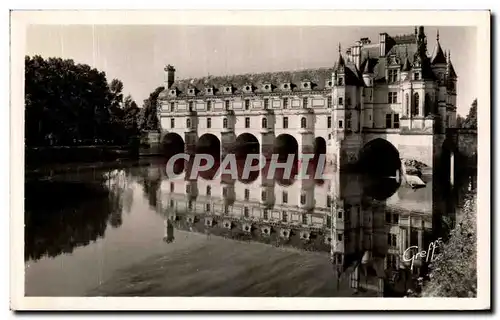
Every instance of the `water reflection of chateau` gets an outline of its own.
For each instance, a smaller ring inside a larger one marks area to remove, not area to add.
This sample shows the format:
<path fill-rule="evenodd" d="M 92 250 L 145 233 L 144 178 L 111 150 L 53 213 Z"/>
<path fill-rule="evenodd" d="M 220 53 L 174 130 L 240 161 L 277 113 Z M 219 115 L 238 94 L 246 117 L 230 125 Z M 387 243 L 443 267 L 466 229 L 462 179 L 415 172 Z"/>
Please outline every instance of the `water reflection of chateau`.
<path fill-rule="evenodd" d="M 238 240 L 247 240 L 322 252 L 330 256 L 335 275 L 347 282 L 353 288 L 369 291 L 376 295 L 383 295 L 387 285 L 397 277 L 401 268 L 408 268 L 400 259 L 405 249 L 414 245 L 422 251 L 430 240 L 429 233 L 432 227 L 432 187 L 416 190 L 402 188 L 393 180 L 387 179 L 379 184 L 366 181 L 359 176 L 337 173 L 333 179 L 323 181 L 301 180 L 285 185 L 261 175 L 252 182 L 246 183 L 236 180 L 216 178 L 212 180 L 199 179 L 195 180 L 184 179 L 170 180 L 164 179 L 160 186 L 159 209 L 178 229 L 215 235 Z"/>

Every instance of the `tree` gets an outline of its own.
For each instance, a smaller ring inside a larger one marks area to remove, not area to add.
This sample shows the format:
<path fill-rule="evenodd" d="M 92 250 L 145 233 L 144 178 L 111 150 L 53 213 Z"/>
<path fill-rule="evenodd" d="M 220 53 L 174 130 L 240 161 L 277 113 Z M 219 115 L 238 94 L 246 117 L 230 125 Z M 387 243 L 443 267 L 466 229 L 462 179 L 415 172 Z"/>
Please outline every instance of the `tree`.
<path fill-rule="evenodd" d="M 464 122 L 463 123 L 463 128 L 476 129 L 477 129 L 477 97 L 473 102 L 470 109 L 468 114 Z"/>
<path fill-rule="evenodd" d="M 465 119 L 462 116 L 458 115 L 457 114 L 456 123 L 456 127 L 458 128 L 462 128 L 464 124 Z"/>
<path fill-rule="evenodd" d="M 156 88 L 149 96 L 148 99 L 144 99 L 144 104 L 139 116 L 139 127 L 141 131 L 155 130 L 159 130 L 159 122 L 157 112 L 158 95 L 165 89 L 161 86 Z"/>

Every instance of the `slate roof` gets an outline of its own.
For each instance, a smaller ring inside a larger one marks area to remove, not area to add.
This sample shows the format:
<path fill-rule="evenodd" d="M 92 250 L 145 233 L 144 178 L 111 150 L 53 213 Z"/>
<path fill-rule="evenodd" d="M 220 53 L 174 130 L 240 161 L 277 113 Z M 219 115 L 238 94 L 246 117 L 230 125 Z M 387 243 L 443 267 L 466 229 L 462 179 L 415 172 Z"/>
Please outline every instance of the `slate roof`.
<path fill-rule="evenodd" d="M 442 49 L 440 45 L 439 41 L 437 41 L 436 46 L 432 55 L 431 59 L 431 63 L 434 64 L 445 64 L 447 63 L 446 58 Z"/>
<path fill-rule="evenodd" d="M 307 81 L 311 82 L 310 91 L 323 91 L 331 80 L 334 68 L 321 68 L 292 71 L 271 72 L 259 73 L 252 73 L 236 75 L 214 76 L 176 80 L 169 89 L 176 88 L 179 92 L 178 96 L 186 95 L 187 89 L 192 87 L 196 88 L 197 92 L 196 96 L 205 96 L 205 88 L 213 86 L 215 95 L 223 93 L 222 89 L 228 86 L 233 86 L 233 94 L 241 94 L 245 93 L 244 88 L 248 85 L 252 85 L 254 89 L 253 92 L 258 93 L 269 92 L 263 89 L 264 84 L 272 84 L 272 92 L 290 92 L 290 90 L 281 88 L 281 84 L 286 83 L 291 83 L 291 92 L 305 91 L 302 87 L 302 82 Z M 167 97 L 168 91 L 163 91 L 159 98 Z"/>

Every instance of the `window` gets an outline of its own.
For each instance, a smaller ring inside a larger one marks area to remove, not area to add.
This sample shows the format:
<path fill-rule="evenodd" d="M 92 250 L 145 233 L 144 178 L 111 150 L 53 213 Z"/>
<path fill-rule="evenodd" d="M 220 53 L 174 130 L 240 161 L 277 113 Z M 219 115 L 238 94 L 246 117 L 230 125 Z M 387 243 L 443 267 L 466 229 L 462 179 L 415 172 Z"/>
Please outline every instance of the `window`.
<path fill-rule="evenodd" d="M 326 223 L 329 228 L 332 224 L 332 217 L 329 215 L 327 215 L 327 219 Z"/>
<path fill-rule="evenodd" d="M 226 197 L 227 195 L 227 188 L 225 187 L 223 187 L 222 192 L 223 196 Z"/>
<path fill-rule="evenodd" d="M 397 236 L 394 234 L 388 234 L 388 245 L 392 247 L 396 247 L 397 245 Z"/>
<path fill-rule="evenodd" d="M 249 189 L 245 189 L 244 192 L 244 198 L 245 200 L 249 200 L 250 193 Z"/>
<path fill-rule="evenodd" d="M 250 119 L 249 117 L 245 117 L 245 128 L 250 128 Z"/>
<path fill-rule="evenodd" d="M 188 209 L 191 210 L 192 210 L 192 201 L 189 201 L 188 204 Z"/>
<path fill-rule="evenodd" d="M 305 117 L 302 117 L 301 120 L 301 128 L 306 128 L 307 126 L 307 121 Z"/>
<path fill-rule="evenodd" d="M 191 101 L 189 101 L 189 111 L 192 112 L 193 110 L 193 102 Z"/>
<path fill-rule="evenodd" d="M 414 80 L 420 80 L 420 73 L 416 72 L 418 73 L 414 73 Z"/>
<path fill-rule="evenodd" d="M 186 126 L 187 128 L 191 128 L 191 119 L 186 119 Z"/>
<path fill-rule="evenodd" d="M 343 105 L 343 97 L 339 97 L 338 99 L 338 103 L 339 105 Z"/>
<path fill-rule="evenodd" d="M 224 209 L 223 210 L 224 214 L 227 214 L 228 212 L 228 205 L 224 205 Z"/>
<path fill-rule="evenodd" d="M 339 233 L 338 235 L 337 233 L 337 239 L 340 243 L 341 242 L 343 241 L 343 234 Z"/>
<path fill-rule="evenodd" d="M 405 115 L 408 116 L 410 115 L 410 110 L 409 95 L 407 92 L 405 95 Z"/>
<path fill-rule="evenodd" d="M 282 201 L 284 204 L 288 203 L 288 193 L 284 191 L 283 190 L 282 197 Z"/>
<path fill-rule="evenodd" d="M 343 212 L 342 211 L 338 211 L 337 213 L 337 217 L 338 219 L 342 219 L 343 215 Z"/>
<path fill-rule="evenodd" d="M 399 127 L 399 114 L 394 114 L 393 128 L 394 128 L 398 129 Z"/>
<path fill-rule="evenodd" d="M 211 128 L 211 118 L 207 118 L 207 128 Z"/>
<path fill-rule="evenodd" d="M 288 117 L 284 117 L 283 120 L 283 127 L 284 129 L 288 128 Z"/>
<path fill-rule="evenodd" d="M 264 220 L 268 220 L 269 218 L 268 210 L 266 209 L 264 209 L 263 212 L 263 218 Z"/>
<path fill-rule="evenodd" d="M 347 129 L 351 129 L 351 119 L 347 119 L 346 122 L 346 127 Z"/>
<path fill-rule="evenodd" d="M 392 114 L 386 114 L 386 128 L 391 128 L 392 126 Z"/>
<path fill-rule="evenodd" d="M 174 206 L 174 201 L 172 200 L 170 200 L 170 207 L 173 208 Z"/>
<path fill-rule="evenodd" d="M 288 221 L 288 217 L 286 212 L 282 212 L 282 220 L 283 222 L 287 222 Z"/>
<path fill-rule="evenodd" d="M 211 101 L 207 101 L 207 111 L 210 111 L 211 109 Z"/>
<path fill-rule="evenodd" d="M 339 77 L 338 80 L 338 84 L 339 86 L 343 86 L 344 85 L 343 82 L 343 77 Z"/>
<path fill-rule="evenodd" d="M 394 224 L 398 224 L 399 222 L 399 215 L 397 214 L 393 214 L 393 222 Z"/>
<path fill-rule="evenodd" d="M 393 70 L 388 70 L 388 82 L 391 83 L 395 82 L 397 81 L 397 77 L 398 73 L 397 70 L 391 69 Z"/>
<path fill-rule="evenodd" d="M 328 134 L 328 140 L 331 140 L 331 134 Z"/>
<path fill-rule="evenodd" d="M 269 100 L 270 99 L 266 98 L 264 100 L 264 109 L 268 109 L 269 105 Z"/>
<path fill-rule="evenodd" d="M 348 107 L 351 106 L 351 101 L 350 97 L 347 97 L 346 100 L 346 104 Z"/>
<path fill-rule="evenodd" d="M 327 118 L 327 128 L 331 128 L 332 122 L 332 118 L 333 117 L 329 116 Z"/>
<path fill-rule="evenodd" d="M 204 211 L 209 212 L 211 211 L 210 204 L 207 203 L 205 207 L 207 208 L 205 208 L 206 210 Z"/>
<path fill-rule="evenodd" d="M 262 121 L 262 128 L 267 128 L 267 118 L 263 118 Z"/>
<path fill-rule="evenodd" d="M 266 191 L 262 191 L 261 196 L 262 201 L 266 201 L 267 199 L 267 195 Z"/>
<path fill-rule="evenodd" d="M 308 106 L 308 98 L 303 98 L 303 108 L 307 108 Z"/>
<path fill-rule="evenodd" d="M 344 121 L 340 120 L 339 119 L 338 128 L 342 129 L 343 127 L 343 122 Z"/>
<path fill-rule="evenodd" d="M 191 185 L 187 184 L 189 185 L 186 185 L 186 193 L 190 193 L 191 189 Z"/>
<path fill-rule="evenodd" d="M 419 94 L 417 93 L 414 94 L 413 109 L 412 111 L 413 115 L 419 115 Z"/>
<path fill-rule="evenodd" d="M 231 101 L 227 100 L 225 102 L 225 109 L 228 110 L 230 109 L 230 102 Z"/>
<path fill-rule="evenodd" d="M 207 186 L 206 189 L 206 195 L 209 196 L 211 195 L 211 186 Z"/>
<path fill-rule="evenodd" d="M 425 94 L 424 107 L 424 115 L 426 116 L 431 114 L 431 110 L 432 102 L 429 94 Z"/>
<path fill-rule="evenodd" d="M 249 211 L 248 207 L 244 207 L 244 217 L 247 218 L 249 217 Z"/>
<path fill-rule="evenodd" d="M 174 192 L 174 183 L 171 182 L 170 185 L 170 192 Z"/>
<path fill-rule="evenodd" d="M 326 200 L 327 204 L 327 207 L 330 208 L 331 208 L 331 204 L 332 200 L 331 201 L 331 196 L 328 195 Z"/>
<path fill-rule="evenodd" d="M 171 121 L 171 128 L 175 128 L 175 119 L 173 118 L 172 117 L 170 123 Z"/>
<path fill-rule="evenodd" d="M 389 92 L 388 95 L 388 103 L 392 104 L 393 103 L 397 103 L 397 92 Z"/>
<path fill-rule="evenodd" d="M 328 96 L 327 101 L 327 107 L 330 108 L 331 108 L 332 104 L 332 97 L 330 96 Z"/>
<path fill-rule="evenodd" d="M 307 224 L 308 222 L 307 216 L 308 215 L 304 214 L 302 216 L 302 222 L 303 224 Z"/>
<path fill-rule="evenodd" d="M 301 194 L 300 198 L 300 202 L 302 205 L 306 204 L 306 196 L 305 194 Z"/>
<path fill-rule="evenodd" d="M 228 119 L 227 118 L 223 118 L 223 128 L 227 128 L 228 126 Z"/>
<path fill-rule="evenodd" d="M 250 100 L 246 99 L 245 102 L 245 110 L 249 110 L 250 106 Z"/>
<path fill-rule="evenodd" d="M 288 105 L 288 98 L 283 98 L 283 108 L 286 109 L 287 109 Z"/>
<path fill-rule="evenodd" d="M 174 112 L 175 107 L 175 103 L 173 102 L 171 102 L 170 105 L 170 112 Z"/>

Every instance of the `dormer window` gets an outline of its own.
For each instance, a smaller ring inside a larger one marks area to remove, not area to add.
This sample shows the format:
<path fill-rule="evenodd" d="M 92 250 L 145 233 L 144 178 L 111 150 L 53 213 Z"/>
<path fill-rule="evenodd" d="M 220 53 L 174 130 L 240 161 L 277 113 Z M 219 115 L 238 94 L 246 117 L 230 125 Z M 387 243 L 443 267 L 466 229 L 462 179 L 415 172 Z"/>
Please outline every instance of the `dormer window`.
<path fill-rule="evenodd" d="M 290 91 L 291 89 L 291 83 L 286 82 L 288 83 L 283 83 L 282 85 L 282 89 L 286 91 Z"/>
<path fill-rule="evenodd" d="M 249 84 L 245 85 L 243 88 L 244 92 L 249 93 L 251 93 L 253 90 L 253 86 Z"/>
<path fill-rule="evenodd" d="M 213 93 L 213 88 L 211 87 L 209 87 L 204 90 L 206 90 L 206 94 L 208 95 L 212 95 Z"/>
<path fill-rule="evenodd" d="M 264 83 L 262 87 L 264 91 L 267 91 L 268 92 L 272 90 L 272 87 L 270 83 Z"/>
<path fill-rule="evenodd" d="M 305 90 L 310 90 L 311 86 L 311 83 L 309 81 L 306 81 L 302 82 L 302 88 Z"/>
<path fill-rule="evenodd" d="M 338 80 L 338 86 L 343 86 L 344 84 L 343 77 L 339 77 Z"/>
<path fill-rule="evenodd" d="M 195 89 L 194 88 L 190 88 L 188 89 L 188 93 L 190 96 L 194 96 L 195 94 Z"/>
<path fill-rule="evenodd" d="M 232 87 L 230 86 L 226 87 L 225 86 L 224 93 L 229 94 L 233 93 L 232 92 Z"/>
<path fill-rule="evenodd" d="M 332 82 L 333 81 L 330 80 L 326 81 L 326 87 L 332 87 Z"/>
<path fill-rule="evenodd" d="M 177 90 L 176 89 L 172 89 L 171 91 L 170 89 L 170 95 L 172 96 L 176 96 L 177 92 Z"/>

